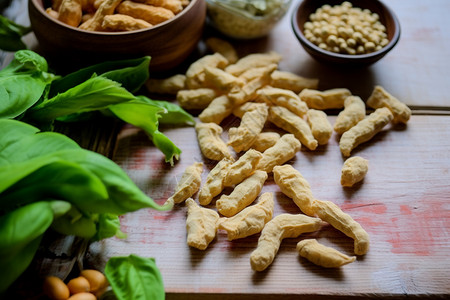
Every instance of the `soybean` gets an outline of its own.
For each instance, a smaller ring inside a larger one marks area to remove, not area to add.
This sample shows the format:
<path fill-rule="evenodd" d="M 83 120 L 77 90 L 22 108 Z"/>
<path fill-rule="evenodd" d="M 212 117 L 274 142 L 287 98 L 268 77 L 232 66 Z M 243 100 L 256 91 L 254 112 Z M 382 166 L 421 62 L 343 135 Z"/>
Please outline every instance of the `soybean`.
<path fill-rule="evenodd" d="M 362 10 L 361 8 L 354 7 L 350 2 L 346 1 L 339 5 L 332 6 L 328 5 L 324 5 L 311 14 L 308 21 L 304 23 L 304 34 L 307 39 L 319 47 L 327 51 L 350 55 L 371 53 L 379 50 L 384 47 L 389 43 L 386 32 L 386 28 L 379 20 L 379 15 L 367 9 Z"/>

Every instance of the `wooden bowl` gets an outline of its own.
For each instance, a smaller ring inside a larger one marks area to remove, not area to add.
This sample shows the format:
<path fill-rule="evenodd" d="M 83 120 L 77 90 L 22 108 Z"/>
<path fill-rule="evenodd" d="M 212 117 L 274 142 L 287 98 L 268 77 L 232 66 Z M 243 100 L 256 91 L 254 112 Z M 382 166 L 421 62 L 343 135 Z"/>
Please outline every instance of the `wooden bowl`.
<path fill-rule="evenodd" d="M 49 7 L 51 3 L 46 0 L 29 0 L 29 14 L 31 25 L 39 44 L 39 50 L 55 69 L 64 69 L 68 70 L 85 66 L 102 61 L 142 57 L 143 56 L 151 56 L 150 71 L 167 71 L 181 64 L 191 53 L 196 47 L 202 35 L 206 16 L 206 4 L 204 0 L 191 0 L 190 4 L 173 18 L 150 28 L 125 32 L 98 32 L 82 30 L 59 21 L 47 14 L 44 7 Z"/>
<path fill-rule="evenodd" d="M 337 66 L 346 66 L 358 67 L 367 66 L 374 63 L 379 60 L 392 50 L 399 40 L 400 36 L 400 24 L 396 16 L 393 11 L 380 1 L 376 0 L 348 0 L 354 7 L 358 7 L 364 9 L 368 9 L 373 13 L 378 13 L 380 22 L 386 27 L 386 32 L 389 43 L 378 51 L 365 54 L 357 54 L 353 55 L 337 53 L 325 50 L 310 42 L 303 34 L 304 24 L 309 18 L 310 14 L 316 11 L 316 9 L 326 4 L 333 6 L 341 4 L 344 0 L 302 0 L 293 11 L 291 21 L 293 30 L 303 48 L 314 58 L 320 62 Z"/>

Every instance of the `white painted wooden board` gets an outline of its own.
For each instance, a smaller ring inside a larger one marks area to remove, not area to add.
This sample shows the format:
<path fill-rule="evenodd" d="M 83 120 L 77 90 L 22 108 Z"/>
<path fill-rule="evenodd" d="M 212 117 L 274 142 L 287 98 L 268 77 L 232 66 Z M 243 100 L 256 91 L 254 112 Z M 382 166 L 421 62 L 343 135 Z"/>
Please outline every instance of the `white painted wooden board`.
<path fill-rule="evenodd" d="M 232 296 L 254 299 L 281 296 L 296 299 L 300 296 L 307 298 L 341 296 L 353 297 L 378 296 L 442 296 L 450 294 L 448 271 L 450 264 L 448 257 L 450 246 L 450 174 L 450 119 L 446 116 L 413 116 L 407 126 L 387 127 L 371 141 L 357 148 L 352 154 L 361 156 L 369 160 L 369 171 L 363 182 L 351 188 L 343 188 L 340 184 L 340 171 L 344 160 L 339 152 L 337 136 L 333 135 L 328 145 L 313 151 L 302 149 L 291 162 L 310 183 L 313 194 L 317 199 L 333 201 L 362 225 L 371 237 L 371 247 L 367 255 L 338 270 L 323 269 L 299 257 L 295 249 L 296 243 L 305 237 L 312 237 L 349 255 L 353 255 L 353 241 L 328 225 L 317 232 L 284 241 L 272 265 L 262 273 L 251 271 L 249 256 L 256 246 L 259 234 L 240 240 L 229 242 L 224 231 L 219 231 L 218 236 L 204 252 L 187 246 L 185 225 L 186 209 L 184 204 L 177 205 L 173 211 L 163 212 L 144 210 L 128 214 L 121 219 L 123 231 L 129 235 L 124 241 L 114 238 L 92 244 L 87 255 L 87 262 L 100 269 L 110 256 L 127 255 L 131 253 L 154 258 L 163 276 L 168 299 L 225 299 Z M 201 157 L 193 128 L 168 129 L 164 131 L 183 151 L 180 161 L 172 168 L 163 162 L 163 155 L 149 142 L 144 133 L 132 127 L 125 127 L 119 135 L 114 160 L 121 165 L 138 185 L 160 204 L 172 193 L 185 168 L 196 161 L 206 162 L 203 183 L 212 164 Z M 262 191 L 275 192 L 275 215 L 282 213 L 301 213 L 292 201 L 281 193 L 270 175 Z M 225 128 L 236 125 L 234 118 L 227 118 L 223 124 Z M 214 201 L 209 207 L 215 210 Z M 332 124 L 336 118 L 330 117 Z"/>

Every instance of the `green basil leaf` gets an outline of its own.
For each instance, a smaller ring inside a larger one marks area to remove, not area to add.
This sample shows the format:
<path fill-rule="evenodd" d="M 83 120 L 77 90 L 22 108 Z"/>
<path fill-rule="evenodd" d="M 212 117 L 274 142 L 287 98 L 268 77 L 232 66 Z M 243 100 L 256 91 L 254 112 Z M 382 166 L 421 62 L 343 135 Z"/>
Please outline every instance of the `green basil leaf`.
<path fill-rule="evenodd" d="M 126 122 L 142 129 L 148 134 L 156 147 L 161 150 L 165 157 L 165 161 L 170 163 L 172 166 L 174 163 L 174 159 L 179 159 L 179 155 L 181 154 L 181 150 L 166 136 L 158 130 L 160 113 L 165 113 L 166 109 L 151 104 L 134 101 L 112 105 L 109 108 L 116 116 Z"/>
<path fill-rule="evenodd" d="M 130 178 L 121 167 L 111 160 L 100 154 L 82 149 L 77 150 L 64 150 L 53 153 L 50 157 L 57 157 L 61 159 L 73 162 L 88 170 L 98 177 L 104 184 L 108 192 L 110 203 L 105 203 L 101 202 L 91 203 L 91 205 L 99 205 L 99 208 L 91 208 L 91 211 L 99 211 L 113 213 L 119 215 L 145 208 L 151 208 L 157 210 L 167 210 L 173 207 L 169 205 L 158 205 L 152 199 L 139 189 L 139 188 Z M 101 207 L 104 203 L 108 207 Z M 108 211 L 103 210 L 108 208 Z"/>
<path fill-rule="evenodd" d="M 0 136 L 0 149 L 3 149 L 0 153 L 0 166 L 10 163 L 20 162 L 41 156 L 44 156 L 57 151 L 67 149 L 80 149 L 80 146 L 73 140 L 62 134 L 54 132 L 41 132 L 34 135 L 24 137 L 19 141 L 13 144 L 9 144 L 8 146 L 4 147 Z"/>
<path fill-rule="evenodd" d="M 56 199 L 60 199 L 71 203 L 82 211 L 98 213 L 122 211 L 112 205 L 106 188 L 101 180 L 90 171 L 75 163 L 68 161 L 60 160 L 44 166 L 16 183 L 1 193 L 0 203 L 0 207 L 7 210 L 22 204 L 39 201 L 49 198 Z"/>
<path fill-rule="evenodd" d="M 124 67 L 119 68 L 100 74 L 103 76 L 110 79 L 118 82 L 122 84 L 122 86 L 132 93 L 137 92 L 144 84 L 148 80 L 149 76 L 149 67 L 151 58 L 148 56 L 141 58 L 132 60 L 128 60 L 124 61 Z"/>
<path fill-rule="evenodd" d="M 16 51 L 27 48 L 25 44 L 21 40 L 22 36 L 23 36 L 31 31 L 31 27 L 27 27 L 20 25 L 5 17 L 0 15 L 0 49 L 7 51 Z"/>
<path fill-rule="evenodd" d="M 152 104 L 165 109 L 167 111 L 161 114 L 161 118 L 159 119 L 159 123 L 162 124 L 179 125 L 186 124 L 191 125 L 195 125 L 195 118 L 178 105 L 167 101 L 152 100 L 144 96 L 137 96 L 137 100 L 144 103 Z"/>
<path fill-rule="evenodd" d="M 15 51 L 19 50 L 28 49 L 27 48 L 26 44 L 22 41 L 22 36 L 17 34 L 13 32 L 7 33 L 6 34 L 0 30 L 0 49 L 6 51 Z"/>
<path fill-rule="evenodd" d="M 7 130 L 0 133 L 0 149 L 6 156 L 0 156 L 0 191 L 4 207 L 8 206 L 4 201 L 23 198 L 36 200 L 38 196 L 43 194 L 47 197 L 64 197 L 68 199 L 83 211 L 102 213 L 112 213 L 117 215 L 144 208 L 151 208 L 161 210 L 171 209 L 171 207 L 161 206 L 156 203 L 139 189 L 123 170 L 116 163 L 102 155 L 94 152 L 82 149 L 68 138 L 58 133 L 36 133 L 37 129 L 22 122 L 11 120 L 0 120 L 0 125 L 4 125 Z M 4 192 L 8 190 L 8 198 Z M 34 188 L 34 192 L 29 192 Z M 65 195 L 66 191 L 70 194 Z"/>
<path fill-rule="evenodd" d="M 53 221 L 54 215 L 51 201 L 42 201 L 29 204 L 18 208 L 0 217 L 0 261 L 8 260 L 11 255 L 15 252 L 26 246 L 30 242 L 43 234 L 49 227 Z M 71 208 L 70 204 L 67 204 L 67 211 Z"/>
<path fill-rule="evenodd" d="M 133 93 L 139 90 L 148 78 L 149 76 L 149 71 L 150 57 L 146 56 L 141 58 L 124 60 L 112 61 L 96 64 L 69 74 L 53 82 L 51 86 L 50 94 L 51 98 L 59 93 L 62 93 L 84 82 L 89 79 L 95 74 L 105 77 L 122 84 L 122 86 Z"/>
<path fill-rule="evenodd" d="M 31 262 L 37 250 L 44 233 L 49 227 L 53 221 L 55 212 L 61 214 L 70 209 L 70 204 L 59 201 L 44 201 L 30 204 L 16 209 L 4 215 L 0 216 L 0 267 L 2 271 L 0 274 L 0 293 L 4 292 L 27 268 Z"/>
<path fill-rule="evenodd" d="M 19 116 L 39 101 L 49 83 L 57 77 L 46 72 L 48 67 L 44 58 L 31 51 L 25 50 L 16 52 L 14 59 L 7 67 L 0 71 L 0 118 L 15 118 Z"/>
<path fill-rule="evenodd" d="M 14 58 L 9 65 L 4 68 L 4 69 L 0 71 L 0 77 L 6 77 L 16 73 L 37 72 L 48 72 L 48 66 L 47 62 L 45 58 L 34 52 L 30 50 L 21 50 L 14 53 Z M 53 79 L 57 79 L 53 74 L 47 73 L 48 76 Z"/>
<path fill-rule="evenodd" d="M 39 129 L 33 126 L 26 123 L 14 120 L 4 119 L 0 119 L 0 128 L 3 128 L 0 132 L 0 156 L 4 156 L 3 153 L 9 147 L 21 141 L 25 137 L 32 135 L 40 131 Z M 5 156 L 5 161 L 9 158 Z"/>
<path fill-rule="evenodd" d="M 51 132 L 44 132 L 37 134 L 39 129 L 26 123 L 20 121 L 5 119 L 0 119 L 0 128 L 3 128 L 0 132 L 0 166 L 12 163 L 25 161 L 39 156 L 46 155 L 53 152 L 65 149 L 80 149 L 79 145 L 74 141 L 68 137 L 59 133 Z"/>
<path fill-rule="evenodd" d="M 96 241 L 104 239 L 115 236 L 119 238 L 126 238 L 126 234 L 120 230 L 120 221 L 118 216 L 113 214 L 100 214 L 98 217 L 97 230 L 96 234 L 93 238 L 94 241 Z"/>
<path fill-rule="evenodd" d="M 0 166 L 0 193 L 2 192 L 17 182 L 31 174 L 42 167 L 57 161 L 60 160 L 59 158 L 50 156 L 42 156 L 44 157 L 39 157 L 29 160 L 23 162 L 15 163 L 10 163 Z"/>
<path fill-rule="evenodd" d="M 165 299 L 164 285 L 161 273 L 157 267 L 153 258 L 144 258 L 132 254 L 127 257 L 111 257 L 106 264 L 104 272 L 118 300 L 127 300 L 131 299 L 136 300 L 161 300 Z"/>
<path fill-rule="evenodd" d="M 83 215 L 76 207 L 72 206 L 70 210 L 64 215 L 54 220 L 51 226 L 52 229 L 59 233 L 66 235 L 74 235 L 78 237 L 89 239 L 93 237 L 96 233 L 97 229 L 96 218 L 97 220 L 97 215 L 92 216 Z"/>
<path fill-rule="evenodd" d="M 21 74 L 9 77 L 0 77 L 0 118 L 14 118 L 20 115 L 35 104 L 40 98 L 47 84 L 47 83 L 36 76 L 32 74 Z"/>
<path fill-rule="evenodd" d="M 94 77 L 70 89 L 31 108 L 28 113 L 28 117 L 37 121 L 42 122 L 52 121 L 57 118 L 75 113 L 85 112 L 107 108 L 110 105 L 133 100 L 135 97 L 125 89 L 121 87 L 119 83 L 103 77 Z"/>
<path fill-rule="evenodd" d="M 0 261 L 0 267 L 2 271 L 0 274 L 0 295 L 8 289 L 20 276 L 30 265 L 40 245 L 43 235 L 41 235 L 28 243 L 23 247 L 16 251 L 10 256 L 8 260 L 4 260 Z"/>
<path fill-rule="evenodd" d="M 98 116 L 98 112 L 97 111 L 93 111 L 91 112 L 75 113 L 64 116 L 58 117 L 56 120 L 60 122 L 70 123 L 77 122 L 82 122 L 91 120 L 95 120 Z"/>

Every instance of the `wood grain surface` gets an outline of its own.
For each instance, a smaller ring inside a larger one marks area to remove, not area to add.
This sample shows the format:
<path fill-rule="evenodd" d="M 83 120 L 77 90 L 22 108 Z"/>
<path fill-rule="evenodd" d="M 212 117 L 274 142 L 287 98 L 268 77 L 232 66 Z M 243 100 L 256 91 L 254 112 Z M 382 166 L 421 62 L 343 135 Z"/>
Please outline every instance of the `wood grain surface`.
<path fill-rule="evenodd" d="M 122 217 L 122 230 L 129 235 L 124 241 L 114 238 L 91 244 L 87 253 L 85 266 L 102 268 L 109 257 L 133 253 L 154 258 L 162 273 L 168 299 L 311 299 L 362 299 L 384 297 L 388 299 L 423 298 L 448 298 L 450 294 L 450 280 L 448 275 L 450 247 L 450 99 L 447 92 L 450 75 L 450 20 L 448 16 L 450 5 L 448 0 L 412 1 L 396 0 L 383 1 L 398 15 L 402 30 L 400 40 L 396 47 L 380 61 L 365 69 L 337 69 L 317 63 L 301 47 L 291 29 L 290 20 L 292 10 L 298 0 L 294 0 L 290 11 L 268 37 L 250 41 L 230 40 L 241 55 L 274 50 L 284 56 L 278 68 L 303 76 L 319 78 L 319 89 L 345 87 L 366 100 L 375 85 L 380 85 L 413 109 L 413 116 L 406 126 L 387 127 L 371 141 L 357 148 L 351 155 L 359 155 L 369 160 L 369 171 L 364 181 L 352 188 L 343 188 L 340 184 L 340 171 L 344 160 L 339 151 L 337 135 L 333 135 L 329 144 L 311 152 L 303 148 L 291 162 L 310 183 L 313 194 L 317 199 L 333 201 L 362 225 L 371 236 L 371 248 L 365 256 L 339 270 L 326 270 L 300 258 L 295 250 L 296 243 L 303 238 L 312 237 L 347 254 L 352 255 L 353 241 L 330 226 L 324 226 L 320 231 L 284 241 L 272 266 L 260 274 L 250 269 L 249 256 L 257 244 L 258 235 L 230 242 L 222 230 L 206 251 L 189 248 L 186 243 L 186 208 L 183 203 L 170 212 L 143 210 Z M 82 136 L 92 128 L 81 126 L 78 131 L 70 130 L 71 135 L 87 148 L 92 148 L 112 157 L 148 195 L 160 203 L 170 196 L 184 169 L 195 161 L 205 162 L 204 180 L 213 163 L 205 160 L 200 153 L 192 127 L 162 129 L 183 151 L 180 160 L 172 167 L 165 163 L 162 153 L 156 149 L 143 132 L 128 125 L 121 129 L 116 141 L 107 135 L 117 132 L 118 128 L 99 130 L 87 140 Z M 283 212 L 299 213 L 299 209 L 279 189 L 270 175 L 262 191 L 275 192 L 275 215 Z M 45 273 L 35 264 L 27 273 L 19 287 L 30 291 L 30 279 Z M 35 37 L 32 33 L 23 38 L 30 49 L 40 51 Z M 2 68 L 12 60 L 12 53 L 0 53 Z M 198 50 L 180 68 L 186 67 L 196 56 L 205 53 L 201 42 Z M 226 128 L 238 125 L 238 120 L 230 117 L 221 124 Z M 27 18 L 25 9 L 16 16 L 7 15 L 20 23 Z M 51 255 L 65 254 L 66 249 L 57 248 Z M 205 37 L 217 33 L 207 28 Z M 334 123 L 335 116 L 330 115 L 329 120 Z M 49 242 L 49 250 L 55 245 Z"/>
<path fill-rule="evenodd" d="M 280 63 L 280 69 L 290 71 L 306 77 L 320 78 L 319 89 L 323 90 L 336 87 L 346 87 L 364 99 L 368 97 L 374 85 L 378 84 L 383 86 L 395 96 L 417 110 L 422 109 L 450 109 L 450 99 L 445 91 L 450 77 L 450 60 L 447 55 L 450 51 L 450 19 L 446 16 L 450 9 L 450 1 L 445 0 L 417 1 L 388 0 L 383 2 L 392 9 L 399 19 L 401 27 L 401 34 L 399 42 L 382 60 L 366 68 L 358 69 L 334 68 L 317 62 L 306 53 L 296 38 L 291 27 L 291 18 L 292 12 L 299 0 L 294 0 L 291 9 L 267 38 L 250 41 L 232 41 L 239 50 L 241 55 L 258 51 L 276 51 L 283 55 L 283 59 Z"/>
<path fill-rule="evenodd" d="M 349 255 L 353 255 L 353 241 L 327 224 L 317 232 L 303 235 L 298 238 L 284 240 L 272 265 L 262 273 L 251 271 L 249 256 L 256 246 L 259 234 L 240 240 L 228 241 L 225 232 L 219 231 L 218 236 L 205 251 L 189 248 L 186 243 L 186 206 L 182 203 L 169 212 L 143 210 L 123 216 L 121 229 L 129 235 L 125 240 L 111 239 L 91 244 L 86 260 L 95 267 L 102 268 L 109 257 L 132 253 L 155 258 L 163 276 L 168 299 L 223 299 L 240 296 L 244 299 L 271 299 L 270 296 L 281 296 L 285 299 L 295 299 L 299 297 L 328 299 L 332 296 L 363 297 L 378 296 L 401 297 L 409 295 L 443 297 L 450 294 L 448 272 L 450 265 L 449 255 L 450 201 L 449 173 L 450 161 L 450 119 L 445 116 L 413 116 L 407 126 L 388 126 L 371 141 L 358 147 L 352 154 L 361 156 L 369 160 L 369 171 L 363 182 L 351 188 L 343 188 L 340 184 L 340 172 L 344 159 L 340 153 L 337 136 L 333 135 L 329 144 L 312 151 L 303 148 L 290 163 L 300 172 L 310 184 L 314 196 L 318 199 L 333 201 L 363 226 L 371 238 L 371 248 L 367 254 L 356 261 L 337 270 L 323 269 L 299 257 L 295 249 L 296 243 L 302 239 L 312 237 Z M 114 160 L 125 169 L 133 180 L 159 203 L 163 203 L 172 193 L 185 168 L 196 161 L 204 161 L 203 183 L 214 163 L 202 158 L 193 128 L 169 128 L 164 131 L 183 151 L 180 161 L 172 168 L 164 163 L 163 157 L 140 130 L 126 126 L 119 135 Z M 300 213 L 298 207 L 280 191 L 270 175 L 261 192 L 273 192 L 275 196 L 275 215 L 282 213 Z M 222 122 L 225 129 L 239 123 L 233 116 Z M 215 210 L 214 199 L 210 207 Z M 336 118 L 330 117 L 332 124 Z"/>
<path fill-rule="evenodd" d="M 446 298 L 450 293 L 448 271 L 449 266 L 450 191 L 449 118 L 450 101 L 446 95 L 446 86 L 449 76 L 450 61 L 444 57 L 450 50 L 448 28 L 450 24 L 444 13 L 450 9 L 450 2 L 444 0 L 425 3 L 414 1 L 390 1 L 386 3 L 396 12 L 402 26 L 402 33 L 399 44 L 383 59 L 370 67 L 359 69 L 338 69 L 320 64 L 307 55 L 295 38 L 290 23 L 291 10 L 268 37 L 251 41 L 230 40 L 242 56 L 251 53 L 275 50 L 283 56 L 279 69 L 293 72 L 302 76 L 320 78 L 319 89 L 345 87 L 366 100 L 375 85 L 381 85 L 412 108 L 414 115 L 407 126 L 387 128 L 368 143 L 359 147 L 352 153 L 369 159 L 369 172 L 363 183 L 351 188 L 342 188 L 339 181 L 343 160 L 338 147 L 338 138 L 334 134 L 329 144 L 314 151 L 301 150 L 291 162 L 310 183 L 314 196 L 319 199 L 333 201 L 363 225 L 371 237 L 371 248 L 368 254 L 340 270 L 325 270 L 300 258 L 295 250 L 296 243 L 306 237 L 316 237 L 321 242 L 351 255 L 354 241 L 327 225 L 318 232 L 284 241 L 272 266 L 262 273 L 252 272 L 248 258 L 257 245 L 258 235 L 231 242 L 222 231 L 206 251 L 189 248 L 186 244 L 186 207 L 182 204 L 170 212 L 141 211 L 122 217 L 123 230 L 129 234 L 126 240 L 111 239 L 91 245 L 87 258 L 88 262 L 101 268 L 108 257 L 133 253 L 155 258 L 163 276 L 168 299 L 276 299 L 312 299 L 385 297 L 390 298 L 404 298 L 410 296 Z M 152 146 L 143 133 L 133 127 L 126 127 L 119 135 L 114 158 L 140 187 L 160 203 L 170 196 L 184 169 L 195 161 L 202 161 L 206 164 L 203 183 L 213 163 L 204 160 L 199 150 L 193 128 L 174 128 L 163 130 L 183 151 L 180 161 L 172 168 L 164 163 L 162 154 Z M 282 194 L 270 175 L 262 191 L 273 191 L 276 199 L 275 215 L 283 212 L 298 213 L 298 209 L 291 200 Z M 240 124 L 233 117 L 221 122 L 225 129 Z M 205 37 L 217 34 L 211 30 L 205 32 Z"/>
<path fill-rule="evenodd" d="M 379 84 L 383 86 L 395 96 L 414 108 L 417 113 L 431 113 L 447 113 L 450 109 L 450 99 L 447 95 L 447 87 L 450 76 L 450 60 L 447 55 L 450 51 L 450 20 L 447 15 L 450 10 L 450 0 L 434 0 L 426 1 L 412 0 L 408 1 L 400 0 L 394 0 L 384 1 L 394 12 L 399 19 L 401 27 L 401 34 L 399 42 L 393 50 L 380 61 L 366 68 L 355 70 L 350 70 L 343 68 L 336 69 L 319 63 L 309 56 L 300 45 L 295 36 L 291 27 L 291 18 L 292 12 L 299 0 L 293 0 L 290 10 L 274 29 L 268 37 L 248 41 L 242 40 L 230 40 L 236 47 L 241 55 L 256 52 L 275 50 L 284 56 L 280 64 L 280 69 L 293 72 L 306 77 L 314 77 L 320 79 L 319 89 L 326 89 L 336 87 L 346 87 L 364 99 L 368 97 L 374 85 Z M 27 11 L 19 6 L 14 9 L 4 11 L 6 16 L 23 25 L 29 25 L 29 21 Z M 39 51 L 38 43 L 34 34 L 30 32 L 23 40 L 31 50 Z M 0 52 L 1 67 L 6 66 L 13 58 L 12 53 L 4 53 Z M 200 45 L 197 52 L 202 53 L 204 48 Z M 190 64 L 189 58 L 184 65 Z M 208 27 L 205 34 L 209 34 Z M 27 7 L 25 3 L 21 6 Z M 192 54 L 191 59 L 196 56 Z M 26 2 L 22 0 L 17 2 Z"/>

